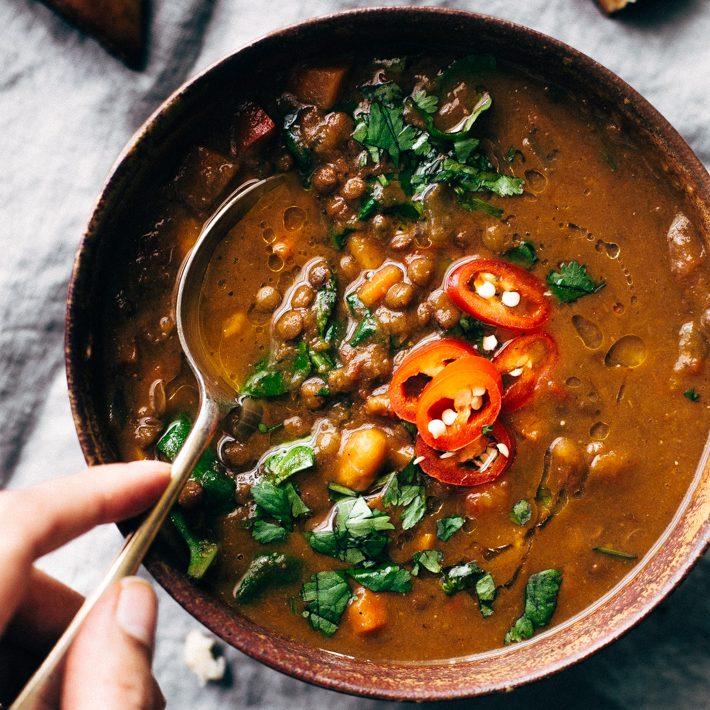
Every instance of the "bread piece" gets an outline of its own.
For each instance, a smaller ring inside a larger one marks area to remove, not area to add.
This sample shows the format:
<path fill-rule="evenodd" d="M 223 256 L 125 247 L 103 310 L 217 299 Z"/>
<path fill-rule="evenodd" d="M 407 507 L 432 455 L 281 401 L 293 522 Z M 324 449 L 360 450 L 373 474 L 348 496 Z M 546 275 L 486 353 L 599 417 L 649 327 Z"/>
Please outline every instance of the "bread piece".
<path fill-rule="evenodd" d="M 627 6 L 629 4 L 636 2 L 636 0 L 596 0 L 601 9 L 607 14 L 611 14 L 620 10 Z"/>
<path fill-rule="evenodd" d="M 131 67 L 138 67 L 143 63 L 145 42 L 144 13 L 144 0 L 42 0 L 48 5 L 56 10 L 81 29 L 94 37 L 111 52 L 115 54 Z"/>

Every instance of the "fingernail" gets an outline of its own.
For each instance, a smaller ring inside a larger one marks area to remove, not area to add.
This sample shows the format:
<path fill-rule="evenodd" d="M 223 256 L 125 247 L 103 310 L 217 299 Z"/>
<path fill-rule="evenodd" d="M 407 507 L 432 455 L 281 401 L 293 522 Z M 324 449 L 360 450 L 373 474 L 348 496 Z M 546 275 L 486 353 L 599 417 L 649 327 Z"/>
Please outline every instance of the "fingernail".
<path fill-rule="evenodd" d="M 128 577 L 120 581 L 120 591 L 115 613 L 115 617 L 118 625 L 125 633 L 138 641 L 149 649 L 152 649 L 154 638 L 157 613 L 157 602 L 155 593 L 151 585 L 146 581 L 137 577 Z"/>

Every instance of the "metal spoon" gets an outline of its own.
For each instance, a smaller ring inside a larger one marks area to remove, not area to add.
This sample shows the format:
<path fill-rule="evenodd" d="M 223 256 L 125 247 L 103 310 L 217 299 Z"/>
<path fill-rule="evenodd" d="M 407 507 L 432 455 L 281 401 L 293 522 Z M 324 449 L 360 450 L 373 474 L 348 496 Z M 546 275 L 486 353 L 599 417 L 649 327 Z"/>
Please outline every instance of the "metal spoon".
<path fill-rule="evenodd" d="M 59 667 L 81 625 L 103 593 L 113 584 L 123 578 L 135 574 L 201 455 L 214 435 L 220 420 L 235 404 L 234 388 L 212 367 L 201 338 L 198 315 L 200 291 L 215 248 L 228 231 L 266 194 L 283 182 L 283 175 L 277 175 L 263 180 L 251 180 L 243 184 L 228 197 L 204 226 L 179 276 L 176 300 L 176 321 L 178 337 L 186 358 L 197 380 L 200 396 L 200 408 L 191 432 L 172 465 L 171 479 L 162 496 L 136 529 L 126 540 L 122 549 L 98 586 L 86 599 L 60 638 L 11 706 L 11 710 L 25 710 L 55 707 L 51 695 Z"/>

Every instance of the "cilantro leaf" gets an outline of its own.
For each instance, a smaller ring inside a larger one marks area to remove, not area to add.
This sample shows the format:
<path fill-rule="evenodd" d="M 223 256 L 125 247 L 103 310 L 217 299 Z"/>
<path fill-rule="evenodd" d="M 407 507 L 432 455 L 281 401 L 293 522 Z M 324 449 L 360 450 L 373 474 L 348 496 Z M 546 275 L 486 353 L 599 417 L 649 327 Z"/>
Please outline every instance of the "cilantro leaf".
<path fill-rule="evenodd" d="M 586 295 L 595 293 L 605 286 L 604 280 L 596 284 L 588 273 L 585 266 L 574 260 L 561 263 L 558 272 L 550 272 L 547 277 L 547 281 L 553 294 L 564 303 L 571 303 Z"/>
<path fill-rule="evenodd" d="M 483 617 L 486 618 L 493 614 L 493 608 L 492 604 L 495 599 L 497 591 L 494 579 L 490 573 L 486 573 L 484 576 L 477 580 L 475 587 L 476 595 L 479 605 L 479 609 Z"/>
<path fill-rule="evenodd" d="M 438 97 L 432 95 L 428 95 L 424 89 L 417 89 L 412 94 L 412 100 L 419 110 L 427 114 L 432 114 L 436 113 L 438 105 Z"/>
<path fill-rule="evenodd" d="M 292 484 L 278 485 L 271 480 L 263 478 L 251 487 L 251 494 L 258 507 L 258 511 L 271 517 L 283 524 L 290 526 L 294 518 L 307 515 L 310 511 L 300 498 Z"/>
<path fill-rule="evenodd" d="M 333 571 L 325 571 L 312 575 L 311 580 L 303 585 L 301 592 L 302 598 L 306 605 L 303 616 L 308 619 L 312 627 L 327 636 L 333 635 L 337 629 L 341 618 L 352 596 L 350 589 L 343 572 Z"/>
<path fill-rule="evenodd" d="M 448 517 L 437 520 L 437 538 L 442 541 L 447 541 L 465 524 L 465 518 L 458 515 Z"/>
<path fill-rule="evenodd" d="M 413 528 L 423 517 L 426 511 L 426 491 L 419 466 L 414 465 L 413 460 L 399 473 L 391 473 L 383 479 L 382 503 L 386 507 L 398 506 L 402 508 L 400 521 L 403 529 L 407 530 Z"/>
<path fill-rule="evenodd" d="M 700 400 L 700 396 L 693 387 L 689 389 L 683 392 L 683 394 L 686 398 L 692 402 L 696 402 Z"/>
<path fill-rule="evenodd" d="M 524 613 L 507 632 L 504 641 L 506 645 L 532 637 L 535 628 L 542 628 L 548 624 L 557 605 L 557 599 L 562 580 L 562 575 L 560 571 L 555 569 L 548 569 L 531 575 L 526 585 Z"/>
<path fill-rule="evenodd" d="M 534 244 L 529 241 L 523 241 L 518 245 L 509 249 L 503 253 L 503 257 L 528 269 L 532 267 L 538 260 Z"/>
<path fill-rule="evenodd" d="M 374 592 L 388 592 L 407 593 L 411 591 L 412 587 L 411 573 L 395 564 L 391 563 L 385 563 L 376 567 L 372 567 L 361 569 L 351 569 L 347 571 L 347 574 L 360 584 Z"/>
<path fill-rule="evenodd" d="M 387 532 L 394 529 L 389 516 L 378 510 L 371 510 L 365 499 L 360 496 L 355 498 L 347 497 L 335 504 L 335 515 L 331 529 L 310 531 L 306 533 L 306 538 L 313 551 L 336 558 L 354 565 L 367 561 L 372 561 L 380 558 L 388 542 Z"/>
<path fill-rule="evenodd" d="M 254 521 L 251 530 L 253 538 L 258 542 L 262 544 L 267 544 L 277 542 L 281 542 L 286 539 L 288 532 L 283 526 L 258 519 Z"/>
<path fill-rule="evenodd" d="M 474 561 L 469 562 L 457 565 L 444 570 L 441 582 L 443 590 L 447 595 L 451 595 L 455 593 L 474 586 L 477 581 L 487 573 Z"/>
<path fill-rule="evenodd" d="M 527 524 L 531 517 L 532 511 L 530 503 L 524 499 L 520 499 L 513 507 L 510 514 L 511 521 L 518 525 L 523 526 Z"/>
<path fill-rule="evenodd" d="M 426 550 L 415 552 L 412 559 L 413 561 L 412 575 L 418 576 L 422 567 L 434 574 L 440 573 L 442 568 L 441 563 L 443 559 L 443 554 L 437 550 Z"/>

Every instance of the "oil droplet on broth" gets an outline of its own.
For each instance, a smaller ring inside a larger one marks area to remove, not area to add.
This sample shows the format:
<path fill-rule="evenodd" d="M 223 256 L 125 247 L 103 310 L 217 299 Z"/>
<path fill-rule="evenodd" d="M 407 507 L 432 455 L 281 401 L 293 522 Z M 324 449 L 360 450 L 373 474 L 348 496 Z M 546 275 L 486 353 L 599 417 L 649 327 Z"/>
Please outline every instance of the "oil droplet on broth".
<path fill-rule="evenodd" d="M 268 227 L 263 228 L 262 236 L 263 240 L 268 244 L 273 243 L 276 238 L 276 234 L 275 234 L 274 230 Z"/>
<path fill-rule="evenodd" d="M 647 350 L 644 340 L 635 335 L 625 335 L 617 340 L 608 350 L 605 357 L 605 365 L 609 367 L 619 367 L 634 368 L 639 366 L 646 360 L 647 354 Z"/>
<path fill-rule="evenodd" d="M 603 340 L 603 333 L 597 325 L 580 315 L 573 315 L 572 322 L 574 327 L 578 335 L 586 347 L 590 349 L 597 349 L 601 344 Z"/>
<path fill-rule="evenodd" d="M 598 239 L 595 246 L 596 251 L 601 253 L 605 253 L 610 259 L 617 259 L 620 254 L 620 247 L 618 244 L 611 242 L 607 242 L 601 239 Z"/>
<path fill-rule="evenodd" d="M 274 272 L 278 272 L 282 270 L 284 266 L 284 260 L 279 255 L 272 253 L 268 258 L 268 268 Z"/>
<path fill-rule="evenodd" d="M 294 231 L 302 228 L 306 221 L 306 213 L 300 207 L 292 206 L 286 209 L 283 214 L 283 224 L 285 229 L 289 231 Z"/>
<path fill-rule="evenodd" d="M 527 170 L 525 173 L 525 179 L 526 185 L 530 190 L 532 192 L 537 194 L 543 192 L 547 184 L 547 179 L 545 175 L 535 170 Z"/>
<path fill-rule="evenodd" d="M 582 383 L 580 379 L 574 376 L 570 376 L 572 377 L 567 378 L 565 382 L 566 385 L 571 388 L 575 388 L 581 386 Z"/>
<path fill-rule="evenodd" d="M 600 440 L 600 441 L 606 439 L 609 433 L 610 428 L 608 424 L 602 421 L 597 421 L 590 429 L 590 435 L 593 439 Z"/>

